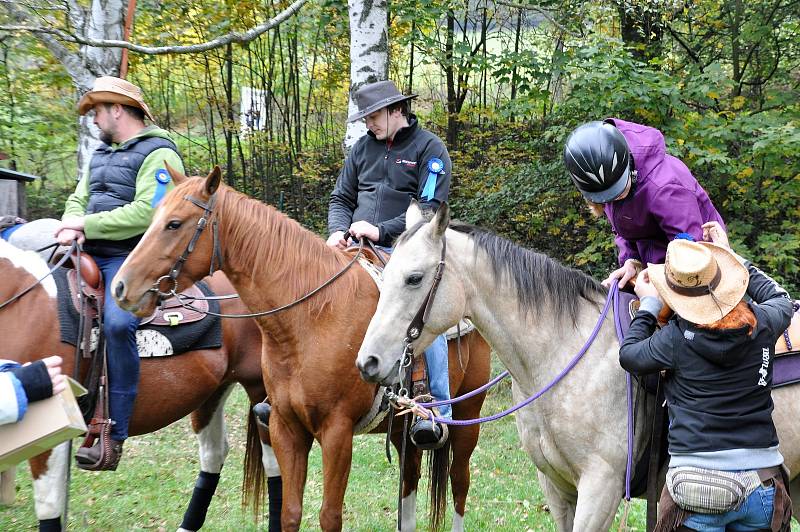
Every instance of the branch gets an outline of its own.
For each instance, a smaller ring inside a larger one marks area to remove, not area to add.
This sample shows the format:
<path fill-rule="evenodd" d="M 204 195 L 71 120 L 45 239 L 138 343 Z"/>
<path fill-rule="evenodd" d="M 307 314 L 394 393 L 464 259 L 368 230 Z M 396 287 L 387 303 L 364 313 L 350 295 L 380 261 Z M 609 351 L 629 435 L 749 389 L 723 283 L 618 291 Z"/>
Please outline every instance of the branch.
<path fill-rule="evenodd" d="M 563 32 L 570 35 L 576 36 L 578 35 L 572 32 L 556 21 L 554 17 L 546 10 L 538 6 L 508 1 L 504 0 L 499 0 L 498 4 L 517 9 L 530 10 L 538 13 Z"/>
<path fill-rule="evenodd" d="M 122 48 L 148 55 L 179 54 L 203 52 L 225 46 L 231 43 L 249 43 L 265 32 L 277 26 L 293 15 L 305 4 L 308 0 L 296 0 L 289 7 L 268 21 L 242 33 L 238 32 L 232 32 L 207 42 L 182 46 L 166 46 L 152 47 L 139 45 L 120 40 L 93 39 L 81 35 L 71 34 L 60 29 L 20 25 L 0 25 L 0 31 L 23 31 L 40 34 L 47 34 L 52 35 L 63 41 L 92 47 L 105 48 Z"/>
<path fill-rule="evenodd" d="M 688 54 L 693 61 L 699 66 L 701 72 L 705 71 L 704 70 L 702 63 L 699 57 L 695 51 L 691 48 L 689 44 L 684 41 L 680 36 L 677 31 L 674 30 L 670 24 L 666 24 L 666 28 L 671 35 L 678 43 Z"/>

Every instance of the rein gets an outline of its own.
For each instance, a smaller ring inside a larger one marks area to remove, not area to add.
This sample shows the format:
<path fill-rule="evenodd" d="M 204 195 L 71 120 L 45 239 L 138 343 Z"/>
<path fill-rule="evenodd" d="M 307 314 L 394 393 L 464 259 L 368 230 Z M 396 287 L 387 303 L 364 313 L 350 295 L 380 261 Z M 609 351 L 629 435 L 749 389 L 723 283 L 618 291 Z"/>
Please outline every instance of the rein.
<path fill-rule="evenodd" d="M 224 318 L 251 318 L 267 316 L 287 310 L 307 300 L 331 284 L 351 268 L 362 255 L 366 239 L 361 237 L 357 252 L 344 268 L 337 272 L 319 286 L 292 302 L 276 308 L 255 313 L 235 314 L 216 313 L 211 311 L 204 311 L 192 306 L 191 302 L 201 299 L 193 296 L 184 296 L 177 292 L 178 285 L 177 278 L 189 256 L 194 250 L 197 242 L 209 221 L 216 203 L 216 192 L 210 196 L 208 202 L 204 202 L 190 195 L 184 195 L 185 199 L 205 211 L 197 223 L 196 229 L 187 247 L 170 270 L 169 274 L 159 277 L 148 291 L 157 293 L 160 298 L 174 297 L 182 307 L 206 315 Z M 213 252 L 209 269 L 209 276 L 215 272 L 215 263 L 219 263 L 217 269 L 221 269 L 223 264 L 218 231 L 218 223 L 216 219 L 211 223 L 213 243 Z M 202 299 L 232 299 L 240 296 L 234 294 L 221 296 L 210 296 Z M 164 279 L 173 284 L 166 292 L 160 288 Z"/>
<path fill-rule="evenodd" d="M 13 303 L 28 293 L 39 285 L 48 277 L 52 275 L 57 270 L 68 260 L 75 249 L 80 249 L 78 246 L 77 241 L 73 241 L 68 252 L 49 270 L 47 274 L 38 279 L 31 285 L 1 304 L 0 305 L 0 310 Z"/>

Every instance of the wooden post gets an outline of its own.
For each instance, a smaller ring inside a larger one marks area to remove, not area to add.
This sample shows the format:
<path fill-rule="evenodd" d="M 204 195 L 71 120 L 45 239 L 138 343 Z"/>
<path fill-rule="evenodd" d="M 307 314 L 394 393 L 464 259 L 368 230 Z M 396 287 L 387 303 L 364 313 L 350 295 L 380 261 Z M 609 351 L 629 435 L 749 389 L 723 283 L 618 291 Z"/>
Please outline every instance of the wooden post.
<path fill-rule="evenodd" d="M 27 215 L 27 209 L 25 183 L 32 181 L 38 177 L 10 170 L 0 168 L 0 216 L 7 215 L 12 215 L 25 218 Z"/>

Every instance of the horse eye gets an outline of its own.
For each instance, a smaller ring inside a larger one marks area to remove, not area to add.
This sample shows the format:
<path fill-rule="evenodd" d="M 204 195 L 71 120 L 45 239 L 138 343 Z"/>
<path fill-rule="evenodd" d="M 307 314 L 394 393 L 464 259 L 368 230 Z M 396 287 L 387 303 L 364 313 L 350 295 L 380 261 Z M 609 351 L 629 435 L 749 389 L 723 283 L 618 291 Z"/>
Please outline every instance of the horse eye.
<path fill-rule="evenodd" d="M 406 280 L 406 284 L 412 286 L 419 286 L 423 278 L 422 274 L 415 273 L 410 275 L 409 275 Z"/>
<path fill-rule="evenodd" d="M 166 226 L 167 231 L 168 230 L 176 230 L 181 227 L 181 222 L 177 220 L 173 220 L 169 222 L 168 222 Z"/>

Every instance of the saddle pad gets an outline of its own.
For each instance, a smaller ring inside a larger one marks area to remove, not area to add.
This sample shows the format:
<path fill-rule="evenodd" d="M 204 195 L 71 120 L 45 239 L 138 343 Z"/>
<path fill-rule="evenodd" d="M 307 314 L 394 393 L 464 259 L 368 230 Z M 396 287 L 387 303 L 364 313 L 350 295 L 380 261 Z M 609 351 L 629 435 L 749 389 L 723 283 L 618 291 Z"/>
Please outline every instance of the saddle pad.
<path fill-rule="evenodd" d="M 800 382 L 800 351 L 795 351 L 787 353 L 775 358 L 773 362 L 773 380 L 772 387 L 775 388 Z"/>
<path fill-rule="evenodd" d="M 140 326 L 137 332 L 137 344 L 140 348 L 140 357 L 166 356 L 195 350 L 219 348 L 222 344 L 222 327 L 220 318 L 208 315 L 200 321 L 176 326 L 165 326 L 150 324 Z M 61 341 L 73 345 L 77 344 L 79 315 L 72 303 L 65 270 L 60 269 L 53 273 L 58 292 L 58 310 Z M 197 285 L 204 296 L 213 296 L 214 294 L 205 282 L 200 281 Z M 208 300 L 210 312 L 219 313 L 219 302 L 215 300 Z"/>

